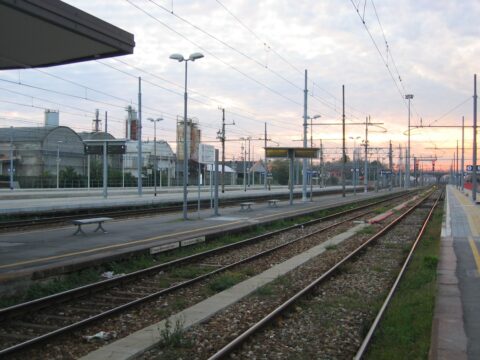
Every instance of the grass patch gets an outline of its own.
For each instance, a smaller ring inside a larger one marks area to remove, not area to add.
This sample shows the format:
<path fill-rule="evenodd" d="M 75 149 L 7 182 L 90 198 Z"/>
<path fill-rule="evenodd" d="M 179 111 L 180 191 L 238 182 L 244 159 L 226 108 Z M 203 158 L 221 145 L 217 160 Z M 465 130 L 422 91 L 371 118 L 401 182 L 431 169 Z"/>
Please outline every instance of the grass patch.
<path fill-rule="evenodd" d="M 328 250 L 336 250 L 338 246 L 335 244 L 330 244 L 326 246 L 325 249 Z"/>
<path fill-rule="evenodd" d="M 375 229 L 372 225 L 368 225 L 357 231 L 356 234 L 363 235 L 371 235 L 375 233 Z"/>
<path fill-rule="evenodd" d="M 374 211 L 374 213 L 379 214 L 381 214 L 386 212 L 391 209 L 387 208 L 389 207 L 383 206 L 382 207 L 376 208 Z"/>
<path fill-rule="evenodd" d="M 387 311 L 378 329 L 366 358 L 371 359 L 427 359 L 430 345 L 431 331 L 436 291 L 436 269 L 438 261 L 442 215 L 442 211 L 440 207 L 434 213 L 432 221 L 429 225 L 413 256 L 412 260 Z"/>
<path fill-rule="evenodd" d="M 144 269 L 152 266 L 156 264 L 155 260 L 152 256 L 148 255 L 141 255 L 143 256 L 134 257 L 127 261 L 116 261 L 108 263 L 104 266 L 107 271 L 112 271 L 116 274 L 123 274 L 132 272 L 138 270 Z"/>
<path fill-rule="evenodd" d="M 247 278 L 245 274 L 241 272 L 234 272 L 230 271 L 222 274 L 216 277 L 209 283 L 208 288 L 214 293 L 220 292 L 229 288 L 233 286 Z"/>
<path fill-rule="evenodd" d="M 210 272 L 212 269 L 208 267 L 195 265 L 187 265 L 180 267 L 171 269 L 168 273 L 167 275 L 172 278 L 177 279 L 191 279 L 197 277 L 206 273 Z"/>
<path fill-rule="evenodd" d="M 179 347 L 183 344 L 184 334 L 183 325 L 184 321 L 177 319 L 173 327 L 170 319 L 167 319 L 165 323 L 165 328 L 160 330 L 161 345 L 165 347 Z"/>
<path fill-rule="evenodd" d="M 91 283 L 99 280 L 99 276 L 98 272 L 92 269 L 87 269 L 82 271 L 66 275 L 61 278 L 55 278 L 49 282 L 41 283 L 37 283 L 31 286 L 22 294 L 17 296 L 5 297 L 0 297 L 0 308 L 8 307 L 17 304 L 64 291 Z"/>
<path fill-rule="evenodd" d="M 274 289 L 272 285 L 271 284 L 267 284 L 255 290 L 254 294 L 259 297 L 268 297 L 274 295 Z"/>

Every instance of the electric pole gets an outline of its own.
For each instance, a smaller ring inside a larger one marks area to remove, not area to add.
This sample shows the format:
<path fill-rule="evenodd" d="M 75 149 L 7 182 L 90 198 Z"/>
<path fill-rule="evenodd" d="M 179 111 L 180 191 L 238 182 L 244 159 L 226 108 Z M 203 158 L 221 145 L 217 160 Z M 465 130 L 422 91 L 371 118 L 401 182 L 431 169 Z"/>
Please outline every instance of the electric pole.
<path fill-rule="evenodd" d="M 224 177 L 225 169 L 225 147 L 226 135 L 225 126 L 228 125 L 235 125 L 235 124 L 234 120 L 232 123 L 228 124 L 225 123 L 225 110 L 226 109 L 218 107 L 220 108 L 218 109 L 222 111 L 222 128 L 221 130 L 217 132 L 217 138 L 221 140 L 222 146 L 222 160 L 221 181 L 221 190 L 223 194 L 225 191 Z"/>
<path fill-rule="evenodd" d="M 9 151 L 10 161 L 10 167 L 9 172 L 10 170 L 9 176 L 10 190 L 12 190 L 14 189 L 14 185 L 13 181 L 14 179 L 13 174 L 14 176 L 13 157 L 13 128 L 11 125 L 10 130 L 10 147 Z"/>
<path fill-rule="evenodd" d="M 460 178 L 461 183 L 461 187 L 462 193 L 464 190 L 464 116 L 462 116 L 462 148 L 461 167 L 461 180 Z"/>
<path fill-rule="evenodd" d="M 268 173 L 267 158 L 267 150 L 266 152 L 267 144 L 267 124 L 265 121 L 264 126 L 264 155 L 265 165 L 264 163 L 265 169 L 264 185 L 265 191 L 267 188 L 267 177 Z"/>
<path fill-rule="evenodd" d="M 364 192 L 367 193 L 368 189 L 368 127 L 370 120 L 370 116 L 368 116 L 367 118 L 366 116 L 365 127 L 365 140 L 364 147 L 365 145 L 364 154 L 365 158 L 364 169 Z"/>
<path fill-rule="evenodd" d="M 308 94 L 307 83 L 307 70 L 305 70 L 305 77 L 304 100 L 304 120 L 303 125 L 304 129 L 303 134 L 303 147 L 307 149 L 307 117 L 308 119 L 307 110 L 307 98 Z M 303 202 L 307 201 L 306 193 L 307 191 L 307 159 L 303 157 L 303 168 L 302 175 L 303 173 L 302 182 L 302 200 Z"/>
<path fill-rule="evenodd" d="M 476 84 L 477 76 L 478 75 L 474 74 L 474 84 L 473 119 L 473 158 L 472 181 L 472 199 L 475 205 L 476 202 L 477 184 L 477 168 L 476 170 L 477 164 L 477 137 L 476 139 L 477 133 L 477 88 Z"/>
<path fill-rule="evenodd" d="M 345 129 L 345 87 L 346 86 L 342 85 L 342 197 L 346 197 L 345 190 L 345 172 L 346 158 Z"/>
<path fill-rule="evenodd" d="M 321 178 L 320 183 L 322 188 L 326 187 L 325 186 L 325 182 L 324 165 L 324 160 L 323 147 L 323 143 L 321 138 L 320 141 L 320 180 Z"/>
<path fill-rule="evenodd" d="M 408 100 L 408 143 L 406 161 L 406 180 L 405 185 L 407 189 L 410 187 L 410 159 L 411 155 L 410 134 L 410 102 L 412 98 L 413 100 L 413 96 L 412 94 L 408 94 L 404 96 L 406 97 L 404 98 Z"/>
<path fill-rule="evenodd" d="M 392 191 L 393 185 L 393 156 L 392 143 L 390 139 L 389 148 L 389 167 L 390 173 L 389 177 L 390 179 L 390 183 L 389 190 Z"/>
<path fill-rule="evenodd" d="M 142 114 L 141 103 L 141 76 L 138 79 L 138 115 L 137 126 L 138 148 L 138 158 L 137 162 L 138 182 L 137 184 L 138 188 L 138 195 L 142 197 L 142 169 L 143 165 L 142 152 L 142 125 L 141 118 Z M 186 118 L 184 121 L 186 122 Z"/>
<path fill-rule="evenodd" d="M 459 158 L 458 145 L 458 141 L 457 139 L 456 148 L 456 181 L 455 186 L 456 184 L 457 190 L 459 187 Z"/>
<path fill-rule="evenodd" d="M 399 151 L 399 167 L 398 165 L 399 171 L 399 184 L 398 184 L 401 189 L 402 187 L 402 173 L 403 163 L 402 148 L 400 144 L 399 145 L 398 147 Z"/>

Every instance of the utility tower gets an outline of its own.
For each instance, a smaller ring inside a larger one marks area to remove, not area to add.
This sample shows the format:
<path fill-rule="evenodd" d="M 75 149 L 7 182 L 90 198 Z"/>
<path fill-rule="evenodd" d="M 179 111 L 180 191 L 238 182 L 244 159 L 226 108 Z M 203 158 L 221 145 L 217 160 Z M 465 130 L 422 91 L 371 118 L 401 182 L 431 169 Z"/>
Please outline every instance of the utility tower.
<path fill-rule="evenodd" d="M 218 109 L 222 111 L 222 129 L 217 132 L 217 138 L 221 141 L 222 145 L 222 160 L 221 181 L 221 190 L 223 194 L 225 191 L 224 179 L 225 167 L 225 147 L 226 135 L 225 126 L 228 125 L 235 125 L 235 124 L 234 120 L 232 123 L 228 124 L 225 123 L 225 110 L 224 108 L 220 108 Z"/>
<path fill-rule="evenodd" d="M 390 139 L 389 146 L 389 161 L 390 179 L 390 184 L 389 188 L 391 192 L 392 191 L 393 183 L 393 156 L 392 143 Z"/>

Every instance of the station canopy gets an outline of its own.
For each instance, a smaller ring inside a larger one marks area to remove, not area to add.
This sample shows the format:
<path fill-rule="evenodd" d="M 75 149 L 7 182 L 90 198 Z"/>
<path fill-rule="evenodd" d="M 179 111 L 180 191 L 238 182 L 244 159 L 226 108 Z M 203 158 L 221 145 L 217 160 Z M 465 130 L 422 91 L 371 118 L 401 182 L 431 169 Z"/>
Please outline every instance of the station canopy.
<path fill-rule="evenodd" d="M 291 157 L 298 158 L 318 158 L 320 149 L 316 147 L 302 148 L 304 147 L 266 147 L 265 150 L 266 154 L 264 155 L 268 158 L 287 158 Z"/>
<path fill-rule="evenodd" d="M 0 0 L 0 54 L 0 69 L 14 69 L 36 67 L 43 67 L 131 54 L 135 45 L 133 34 L 127 32 L 59 0 Z"/>

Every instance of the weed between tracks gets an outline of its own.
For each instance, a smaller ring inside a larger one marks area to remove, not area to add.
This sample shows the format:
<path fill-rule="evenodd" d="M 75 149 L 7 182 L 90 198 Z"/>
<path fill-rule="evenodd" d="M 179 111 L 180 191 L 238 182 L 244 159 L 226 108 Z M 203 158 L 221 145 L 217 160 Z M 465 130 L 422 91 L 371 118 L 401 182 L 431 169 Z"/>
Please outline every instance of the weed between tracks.
<path fill-rule="evenodd" d="M 436 271 L 438 260 L 442 214 L 442 207 L 437 207 L 431 222 L 428 226 L 424 236 L 420 242 L 411 262 L 381 323 L 374 338 L 367 359 L 424 359 L 428 358 L 436 290 Z"/>
<path fill-rule="evenodd" d="M 356 234 L 361 235 L 373 235 L 375 233 L 375 229 L 372 225 L 368 225 L 357 231 Z"/>

